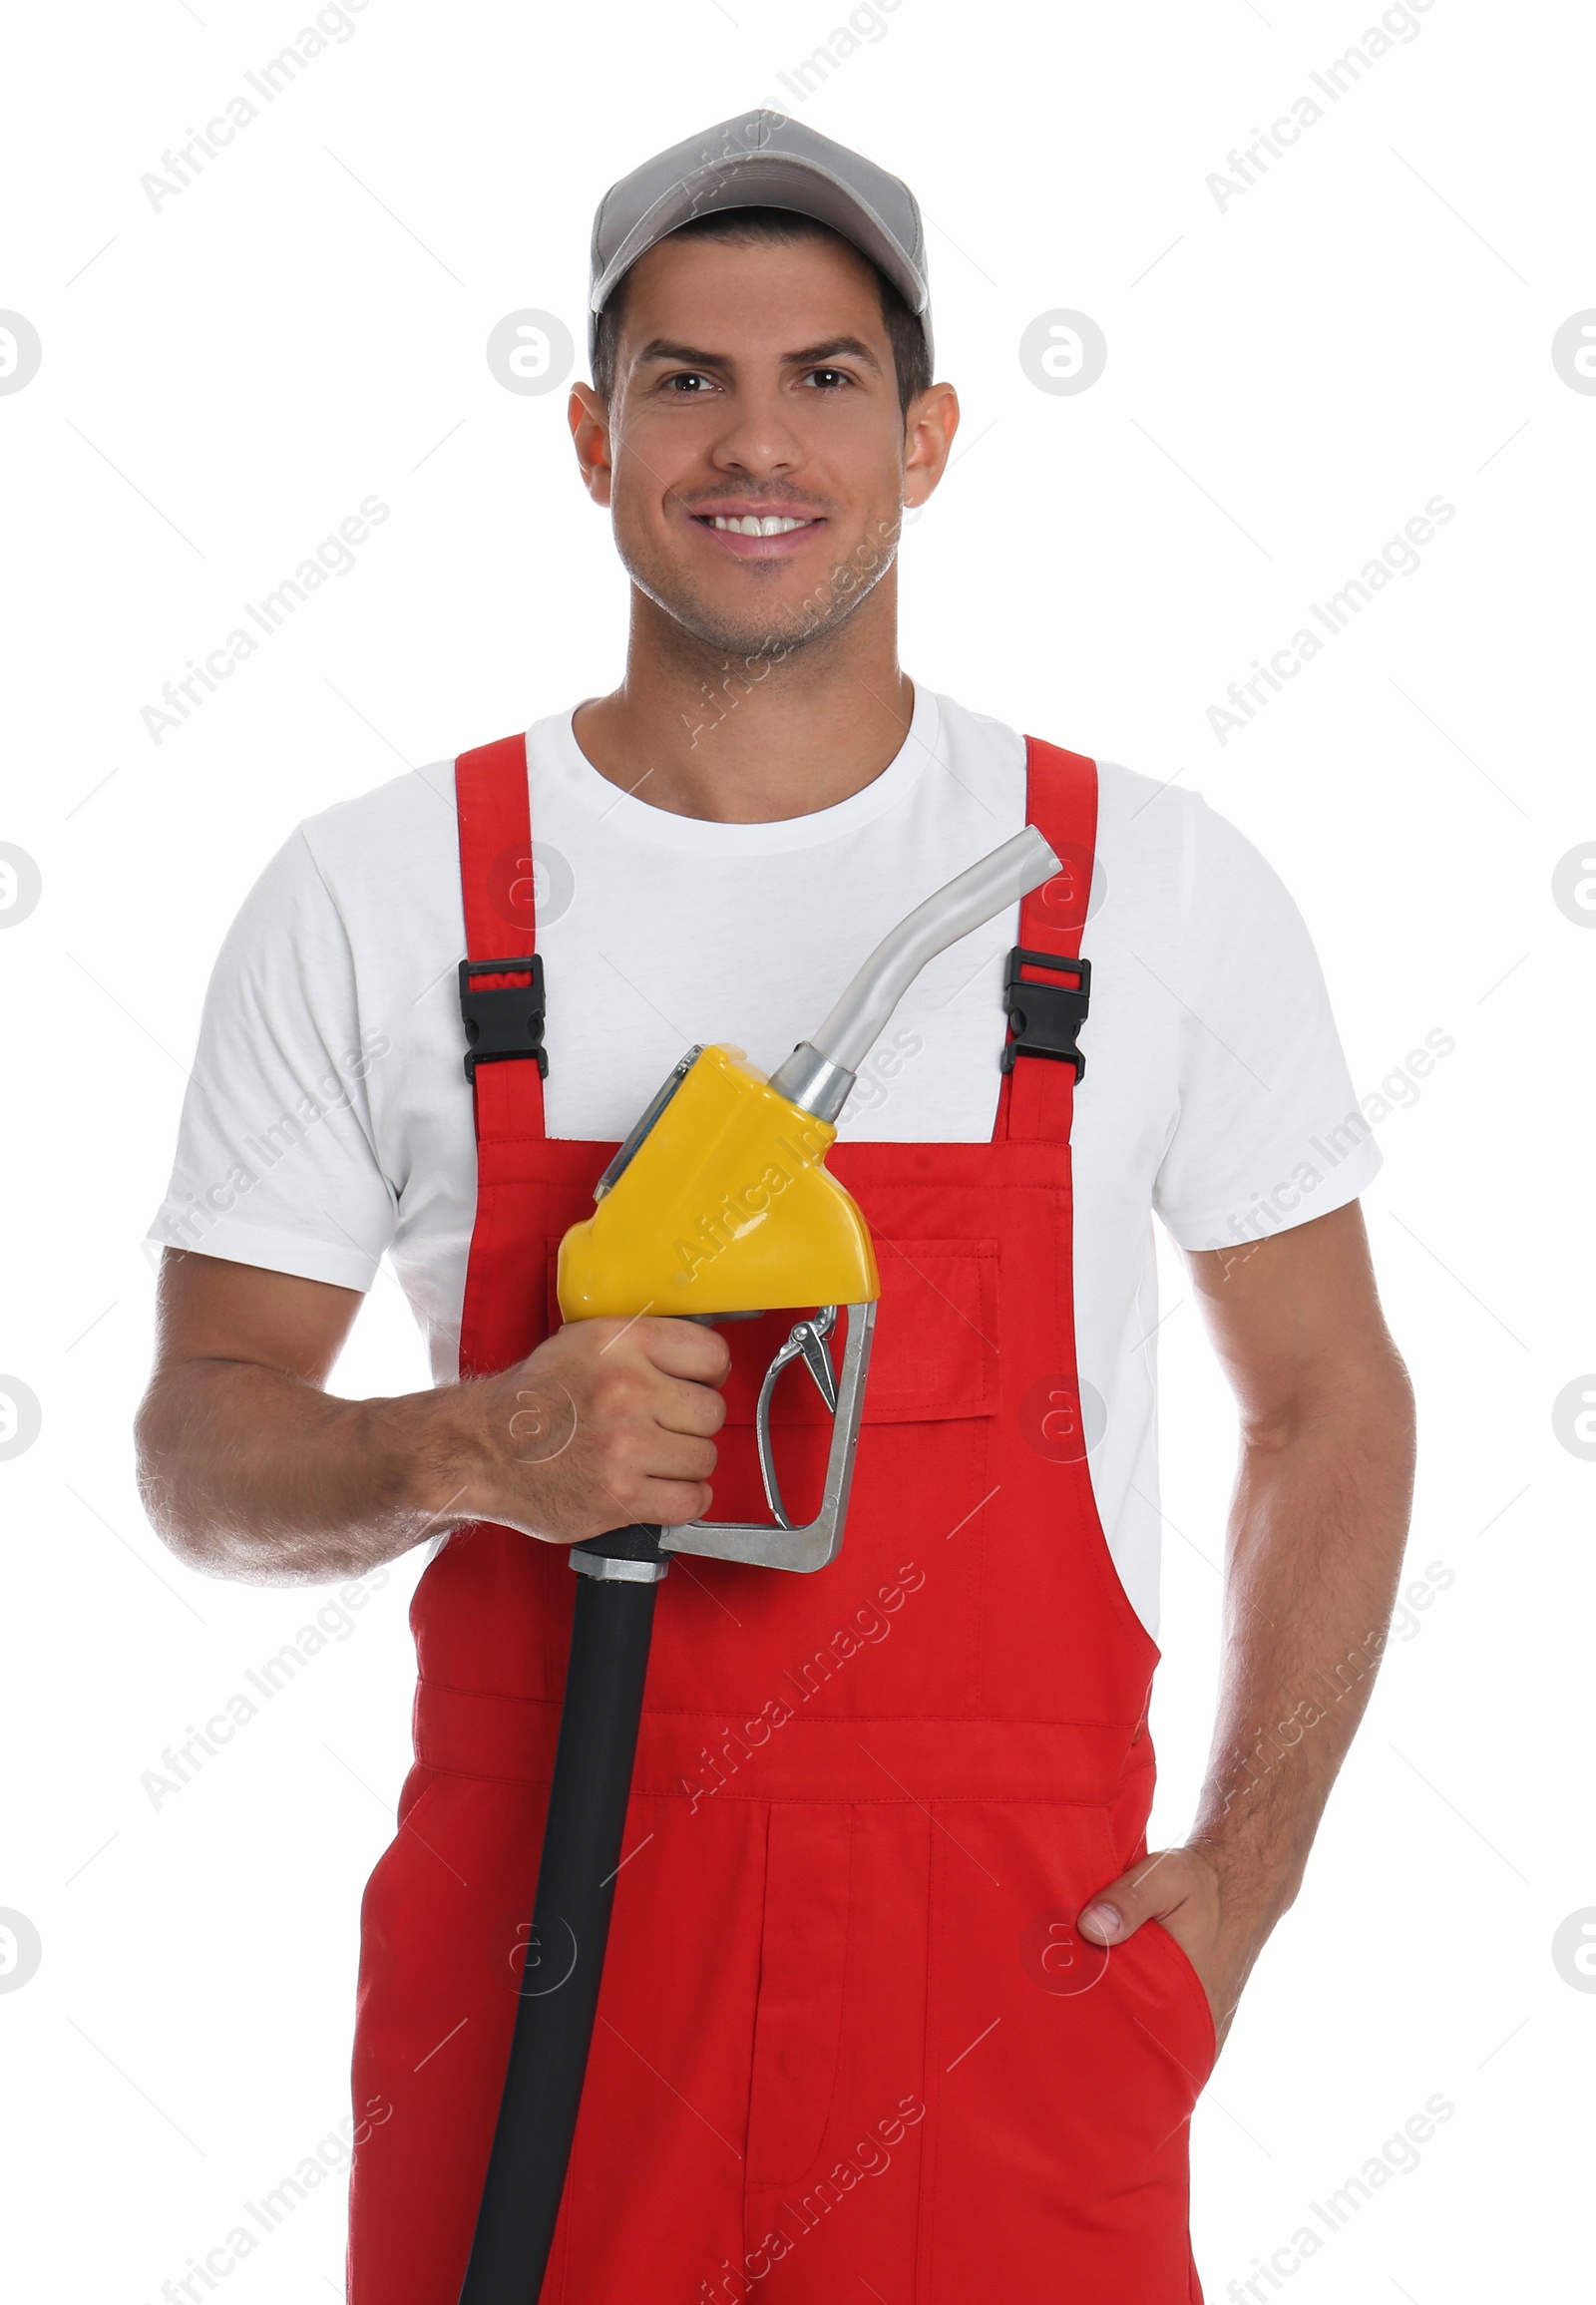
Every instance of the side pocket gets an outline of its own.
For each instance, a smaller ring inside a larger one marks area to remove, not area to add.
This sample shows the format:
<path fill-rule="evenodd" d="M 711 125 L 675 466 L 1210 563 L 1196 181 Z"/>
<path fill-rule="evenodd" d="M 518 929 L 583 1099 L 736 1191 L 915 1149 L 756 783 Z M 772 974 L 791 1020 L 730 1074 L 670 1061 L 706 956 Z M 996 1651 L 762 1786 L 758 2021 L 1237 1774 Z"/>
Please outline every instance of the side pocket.
<path fill-rule="evenodd" d="M 1165 2106 L 1182 2117 L 1188 2115 L 1211 2073 L 1217 2057 L 1217 2033 L 1213 2013 L 1200 1977 L 1179 1942 L 1159 1921 L 1148 1920 L 1121 1945 L 1111 1950 L 1100 1987 L 1121 2031 L 1123 2065 L 1127 2074 L 1139 2071 L 1148 2113 Z M 1124 1868 L 1125 1855 L 1104 1811 L 1097 1811 L 1092 1831 L 1100 1846 L 1101 1881 L 1111 1879 Z"/>
<path fill-rule="evenodd" d="M 412 1822 L 428 1804 L 440 1781 L 439 1774 L 421 1762 L 414 1762 L 406 1775 L 399 1794 L 394 1832 L 369 1874 L 362 1896 L 363 1926 L 374 1921 L 380 1909 L 400 1893 L 400 1883 L 409 1879 L 409 1869 L 415 1849 L 426 1845 L 421 1831 L 412 1829 Z"/>
<path fill-rule="evenodd" d="M 785 2186 L 800 2179 L 821 2150 L 838 2075 L 846 1982 L 851 1874 L 851 1811 L 845 1803 L 772 1803 L 768 1813 L 765 1888 L 747 2135 L 747 2183 Z"/>
<path fill-rule="evenodd" d="M 415 1812 L 435 1789 L 439 1781 L 439 1772 L 424 1763 L 412 1763 L 402 1786 L 396 1814 L 396 1830 L 402 1829 L 410 1820 Z"/>
<path fill-rule="evenodd" d="M 1173 1972 L 1177 1989 L 1189 2004 L 1194 2016 L 1194 2029 L 1199 2051 L 1195 2066 L 1188 2069 L 1198 2091 L 1205 2085 L 1217 2060 L 1217 2029 L 1214 2014 L 1203 1983 L 1190 1958 L 1173 1934 L 1157 1920 L 1145 1924 L 1143 1930 Z"/>

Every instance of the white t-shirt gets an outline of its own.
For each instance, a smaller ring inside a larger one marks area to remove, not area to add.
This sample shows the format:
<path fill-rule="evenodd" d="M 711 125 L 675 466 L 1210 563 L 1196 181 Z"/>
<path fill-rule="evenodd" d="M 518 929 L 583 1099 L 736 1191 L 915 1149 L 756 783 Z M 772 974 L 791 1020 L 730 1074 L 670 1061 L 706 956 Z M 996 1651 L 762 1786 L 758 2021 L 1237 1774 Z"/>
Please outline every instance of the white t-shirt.
<path fill-rule="evenodd" d="M 1381 1160 L 1354 1094 L 1309 934 L 1287 892 L 1253 847 L 1195 795 L 1101 763 L 1097 862 L 1084 949 L 1093 968 L 1086 1074 L 1075 1103 L 1077 1345 L 1096 1498 L 1119 1575 L 1144 1624 L 1156 1630 L 1159 1550 L 1153 1334 L 1158 1322 L 1151 1211 L 1184 1248 L 1217 1248 L 1287 1229 L 1357 1198 Z M 304 822 L 265 868 L 224 941 L 208 990 L 170 1190 L 149 1235 L 158 1242 L 365 1291 L 385 1253 L 427 1339 L 436 1380 L 452 1380 L 475 1196 L 475 1146 L 455 969 L 465 948 L 451 766 L 418 770 Z M 816 1028 L 864 957 L 913 906 L 1024 824 L 1024 754 L 1019 734 L 920 685 L 903 748 L 873 783 L 838 805 L 777 823 L 716 823 L 665 812 L 605 781 L 579 750 L 567 711 L 528 732 L 538 929 L 548 987 L 546 1116 L 553 1137 L 617 1140 L 692 1042 L 729 1041 L 769 1070 Z M 933 960 L 909 991 L 840 1120 L 842 1138 L 973 1141 L 991 1137 L 998 1097 L 1004 956 L 1017 939 L 1018 906 Z"/>

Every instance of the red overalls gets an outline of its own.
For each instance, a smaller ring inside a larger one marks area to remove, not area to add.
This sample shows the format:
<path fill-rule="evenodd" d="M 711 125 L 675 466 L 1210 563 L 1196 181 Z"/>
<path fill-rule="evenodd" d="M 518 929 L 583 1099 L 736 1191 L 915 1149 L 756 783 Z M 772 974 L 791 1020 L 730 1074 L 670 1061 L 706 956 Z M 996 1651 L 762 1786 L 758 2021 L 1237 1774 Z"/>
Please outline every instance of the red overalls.
<path fill-rule="evenodd" d="M 761 2305 L 978 2305 L 1008 2298 L 1072 2305 L 1189 2305 L 1201 2297 L 1187 2236 L 1188 2121 L 1216 2049 L 1203 1986 L 1172 1936 L 1152 1922 L 1109 1956 L 1072 1932 L 1079 1906 L 1143 1852 L 1154 1769 L 1145 1717 L 1157 1650 L 1123 1594 L 1100 1530 L 1080 1430 L 1072 1320 L 1071 1064 L 1022 1053 L 1004 1079 L 991 1143 L 839 1142 L 828 1163 L 872 1224 L 883 1289 L 845 1544 L 813 1577 L 677 1556 L 659 1597 L 636 1769 L 596 2036 L 544 2305 L 679 2305 L 753 2297 Z M 556 1737 L 575 1585 L 565 1546 L 481 1524 L 457 1530 L 417 1585 L 415 1752 L 392 1841 L 366 1890 L 352 2089 L 358 2125 L 350 2198 L 350 2305 L 457 2305 L 501 2091 Z M 477 1066 L 478 1211 L 464 1302 L 461 1374 L 492 1373 L 531 1351 L 559 1322 L 552 1258 L 615 1146 L 545 1137 L 538 1065 L 514 1058 Z M 469 956 L 532 952 L 529 798 L 523 738 L 463 756 L 456 769 Z M 1095 844 L 1094 764 L 1027 739 L 1028 808 L 1065 867 L 1021 908 L 1022 947 L 1077 955 Z M 794 1315 L 722 1329 L 735 1353 L 712 1506 L 715 1517 L 765 1518 L 749 1428 L 760 1369 Z M 804 1518 L 827 1441 L 819 1397 L 801 1370 L 777 1386 L 783 1487 Z"/>

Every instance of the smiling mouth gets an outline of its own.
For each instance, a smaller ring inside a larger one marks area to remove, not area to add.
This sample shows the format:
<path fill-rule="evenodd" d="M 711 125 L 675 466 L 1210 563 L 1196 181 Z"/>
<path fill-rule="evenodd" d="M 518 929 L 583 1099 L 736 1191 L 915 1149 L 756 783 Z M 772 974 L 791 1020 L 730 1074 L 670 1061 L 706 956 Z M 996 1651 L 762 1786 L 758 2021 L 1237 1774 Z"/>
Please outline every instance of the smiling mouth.
<path fill-rule="evenodd" d="M 806 519 L 787 516 L 743 516 L 693 515 L 693 519 L 701 525 L 722 533 L 729 533 L 752 537 L 768 537 L 784 535 L 819 525 L 819 518 Z"/>

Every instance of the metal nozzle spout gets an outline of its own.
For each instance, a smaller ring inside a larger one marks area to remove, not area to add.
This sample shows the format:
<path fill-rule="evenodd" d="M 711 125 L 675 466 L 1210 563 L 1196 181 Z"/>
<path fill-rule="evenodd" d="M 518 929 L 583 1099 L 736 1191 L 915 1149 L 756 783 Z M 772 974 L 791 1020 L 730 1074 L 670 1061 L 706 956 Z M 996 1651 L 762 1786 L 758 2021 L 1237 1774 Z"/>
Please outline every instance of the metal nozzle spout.
<path fill-rule="evenodd" d="M 830 1122 L 845 1106 L 859 1068 L 885 1028 L 908 987 L 932 959 L 1060 871 L 1060 862 L 1037 827 L 1028 826 L 922 903 L 876 948 L 811 1040 L 800 1044 L 771 1077 L 771 1085 L 794 1103 Z"/>

